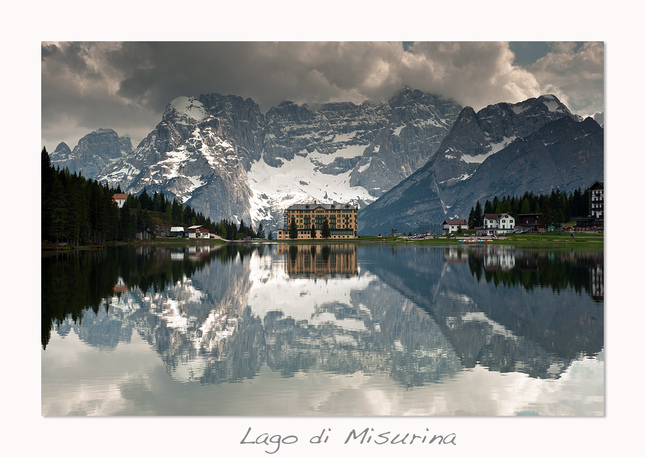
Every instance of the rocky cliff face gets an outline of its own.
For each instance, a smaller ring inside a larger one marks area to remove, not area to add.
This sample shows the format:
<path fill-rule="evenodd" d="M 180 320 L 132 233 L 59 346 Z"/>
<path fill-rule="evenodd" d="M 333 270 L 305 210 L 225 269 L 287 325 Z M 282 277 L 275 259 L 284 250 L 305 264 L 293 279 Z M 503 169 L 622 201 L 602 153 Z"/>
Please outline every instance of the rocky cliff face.
<path fill-rule="evenodd" d="M 342 202 L 365 206 L 423 165 L 434 153 L 462 108 L 454 102 L 407 88 L 388 101 L 356 105 L 352 103 L 330 103 L 312 106 L 300 105 L 287 101 L 263 114 L 252 100 L 230 95 L 208 94 L 196 98 L 180 97 L 169 104 L 161 121 L 132 154 L 104 168 L 99 178 L 134 194 L 146 188 L 148 192 L 160 191 L 189 205 L 213 220 L 226 219 L 262 222 L 267 231 L 281 226 L 283 209 L 294 203 L 315 200 L 325 203 Z"/>
<path fill-rule="evenodd" d="M 51 162 L 54 167 L 68 168 L 71 172 L 80 173 L 88 179 L 96 179 L 101 170 L 118 160 L 132 153 L 132 146 L 130 138 L 126 136 L 120 137 L 113 129 L 99 129 L 90 133 L 79 140 L 78 145 L 72 150 L 64 143 L 60 143 L 51 155 Z"/>
<path fill-rule="evenodd" d="M 286 101 L 263 114 L 253 100 L 231 95 L 207 94 L 196 97 L 179 97 L 170 103 L 155 129 L 133 151 L 127 137 L 121 138 L 112 130 L 101 129 L 84 137 L 72 152 L 63 142 L 52 155 L 52 163 L 120 187 L 127 192 L 158 191 L 187 204 L 213 220 L 225 219 L 263 224 L 266 232 L 281 227 L 283 211 L 291 204 L 314 200 L 324 203 L 350 203 L 365 209 L 359 214 L 359 234 L 385 233 L 393 228 L 409 231 L 450 218 L 465 218 L 476 201 L 499 195 L 549 191 L 554 188 L 567 191 L 586 186 L 603 176 L 602 131 L 593 120 L 581 122 L 554 96 L 546 95 L 515 104 L 501 103 L 477 111 L 417 90 L 405 89 L 389 100 L 358 105 L 351 103 L 330 103 L 308 106 Z"/>
<path fill-rule="evenodd" d="M 527 191 L 539 194 L 557 189 L 568 192 L 591 185 L 596 179 L 603 179 L 604 161 L 603 130 L 592 118 L 581 122 L 553 96 L 544 96 L 513 105 L 504 103 L 487 107 L 476 114 L 472 108 L 465 108 L 433 158 L 420 169 L 361 212 L 359 216 L 359 234 L 386 233 L 393 228 L 400 230 L 417 230 L 450 218 L 467 218 L 469 211 L 479 201 L 484 202 L 497 196 L 520 195 Z"/>
<path fill-rule="evenodd" d="M 189 205 L 214 220 L 235 218 L 249 220 L 250 199 L 252 195 L 244 166 L 244 157 L 254 153 L 227 139 L 227 130 L 232 128 L 227 120 L 213 115 L 211 110 L 217 113 L 218 105 L 206 105 L 196 98 L 180 97 L 168 105 L 161 121 L 156 127 L 139 145 L 133 154 L 103 170 L 99 178 L 114 186 L 119 185 L 128 192 L 137 193 L 145 189 L 150 193 L 158 191 Z M 252 136 L 245 144 L 254 142 Z"/>

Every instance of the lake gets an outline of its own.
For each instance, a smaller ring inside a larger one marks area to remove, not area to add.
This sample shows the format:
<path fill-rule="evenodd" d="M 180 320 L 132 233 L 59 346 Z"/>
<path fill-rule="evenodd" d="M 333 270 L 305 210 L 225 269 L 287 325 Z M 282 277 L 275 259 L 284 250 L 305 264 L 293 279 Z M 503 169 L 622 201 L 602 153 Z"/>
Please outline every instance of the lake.
<path fill-rule="evenodd" d="M 523 249 L 505 245 L 413 246 L 357 243 L 297 245 L 280 243 L 257 245 L 113 248 L 96 251 L 42 256 L 41 403 L 43 416 L 201 415 L 224 416 L 603 416 L 605 405 L 603 251 Z"/>

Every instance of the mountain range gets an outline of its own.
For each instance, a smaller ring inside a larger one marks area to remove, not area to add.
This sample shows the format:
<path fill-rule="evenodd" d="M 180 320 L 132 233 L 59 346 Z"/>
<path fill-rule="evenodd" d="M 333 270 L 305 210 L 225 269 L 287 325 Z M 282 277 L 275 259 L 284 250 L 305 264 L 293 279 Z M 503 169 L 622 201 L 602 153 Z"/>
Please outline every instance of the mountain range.
<path fill-rule="evenodd" d="M 590 118 L 583 120 L 574 115 L 554 96 L 548 95 L 513 104 L 502 103 L 489 106 L 476 113 L 471 107 L 464 108 L 459 117 L 433 157 L 420 169 L 396 186 L 359 214 L 359 234 L 388 232 L 392 229 L 411 231 L 427 229 L 429 224 L 441 222 L 446 219 L 465 219 L 478 200 L 483 204 L 497 196 L 520 196 L 526 192 L 541 194 L 557 189 L 564 192 L 572 192 L 578 188 L 584 189 L 597 180 L 604 180 L 604 131 L 597 122 Z"/>
<path fill-rule="evenodd" d="M 551 94 L 515 104 L 501 103 L 477 111 L 448 99 L 407 88 L 388 100 L 358 104 L 343 102 L 309 105 L 285 101 L 263 114 L 254 100 L 233 95 L 207 94 L 196 97 L 178 97 L 169 103 L 158 125 L 133 149 L 129 137 L 121 137 L 112 129 L 100 129 L 83 137 L 73 150 L 61 142 L 51 155 L 51 163 L 133 193 L 158 191 L 175 198 L 215 221 L 224 219 L 264 224 L 266 232 L 281 227 L 283 211 L 291 204 L 314 200 L 321 203 L 349 203 L 359 206 L 359 234 L 375 234 L 392 229 L 407 230 L 455 217 L 464 219 L 476 201 L 498 195 L 545 191 L 555 188 L 565 191 L 587 186 L 603 176 L 603 129 L 590 118 L 583 122 Z"/>

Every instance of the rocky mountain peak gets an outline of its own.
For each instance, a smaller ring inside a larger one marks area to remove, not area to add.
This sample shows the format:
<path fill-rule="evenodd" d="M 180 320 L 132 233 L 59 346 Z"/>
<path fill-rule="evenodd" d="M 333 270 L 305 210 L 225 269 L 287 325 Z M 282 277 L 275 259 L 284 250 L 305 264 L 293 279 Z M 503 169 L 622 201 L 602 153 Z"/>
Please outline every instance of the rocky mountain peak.
<path fill-rule="evenodd" d="M 395 228 L 407 230 L 434 223 L 450 217 L 465 218 L 476 202 L 499 196 L 522 194 L 526 191 L 540 193 L 555 188 L 570 191 L 590 185 L 594 180 L 603 179 L 603 130 L 591 117 L 581 122 L 555 96 L 547 95 L 514 104 L 502 103 L 488 106 L 476 113 L 471 107 L 464 108 L 435 155 L 426 165 L 365 209 L 359 219 L 359 233 L 368 234 Z"/>
<path fill-rule="evenodd" d="M 188 97 L 182 96 L 171 101 L 167 106 L 162 118 L 165 121 L 170 121 L 177 122 L 180 120 L 193 124 L 203 121 L 208 115 L 203 103 L 194 97 Z"/>
<path fill-rule="evenodd" d="M 51 158 L 52 165 L 67 168 L 72 172 L 80 173 L 88 179 L 94 179 L 99 175 L 100 171 L 114 162 L 132 153 L 132 144 L 129 136 L 120 137 L 113 129 L 100 128 L 84 136 L 72 150 L 64 143 L 59 144 Z"/>
<path fill-rule="evenodd" d="M 177 197 L 212 219 L 249 220 L 256 224 L 261 221 L 267 230 L 281 227 L 283 207 L 301 200 L 348 203 L 365 206 L 419 168 L 432 157 L 462 109 L 453 101 L 407 88 L 392 100 L 358 104 L 340 101 L 312 106 L 285 101 L 263 113 L 253 100 L 233 95 L 207 94 L 177 97 L 169 103 L 159 123 L 131 154 L 104 168 L 100 179 L 130 192 L 139 192 L 145 187 L 149 192 L 162 191 L 170 198 Z"/>
<path fill-rule="evenodd" d="M 68 145 L 64 142 L 60 142 L 57 146 L 55 150 L 49 155 L 52 157 L 63 158 L 63 157 L 67 159 L 71 154 L 71 150 Z"/>

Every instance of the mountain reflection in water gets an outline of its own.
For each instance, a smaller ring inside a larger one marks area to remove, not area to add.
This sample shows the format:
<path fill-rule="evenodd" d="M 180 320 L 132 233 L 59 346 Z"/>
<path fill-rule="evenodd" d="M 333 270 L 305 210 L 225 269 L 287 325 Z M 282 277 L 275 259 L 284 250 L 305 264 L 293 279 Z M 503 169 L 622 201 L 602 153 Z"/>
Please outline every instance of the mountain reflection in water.
<path fill-rule="evenodd" d="M 604 329 L 603 282 L 603 252 L 524 251 L 510 247 L 480 246 L 456 248 L 343 244 L 227 246 L 172 249 L 154 247 L 109 249 L 104 251 L 43 257 L 42 346 L 46 352 L 52 330 L 63 336 L 73 331 L 84 344 L 109 350 L 130 342 L 134 331 L 158 354 L 171 378 L 182 383 L 220 384 L 252 379 L 267 367 L 287 378 L 309 371 L 348 375 L 356 373 L 386 375 L 407 388 L 446 381 L 464 370 L 480 365 L 492 371 L 523 373 L 536 379 L 558 379 L 574 360 L 597 355 L 603 348 Z"/>

